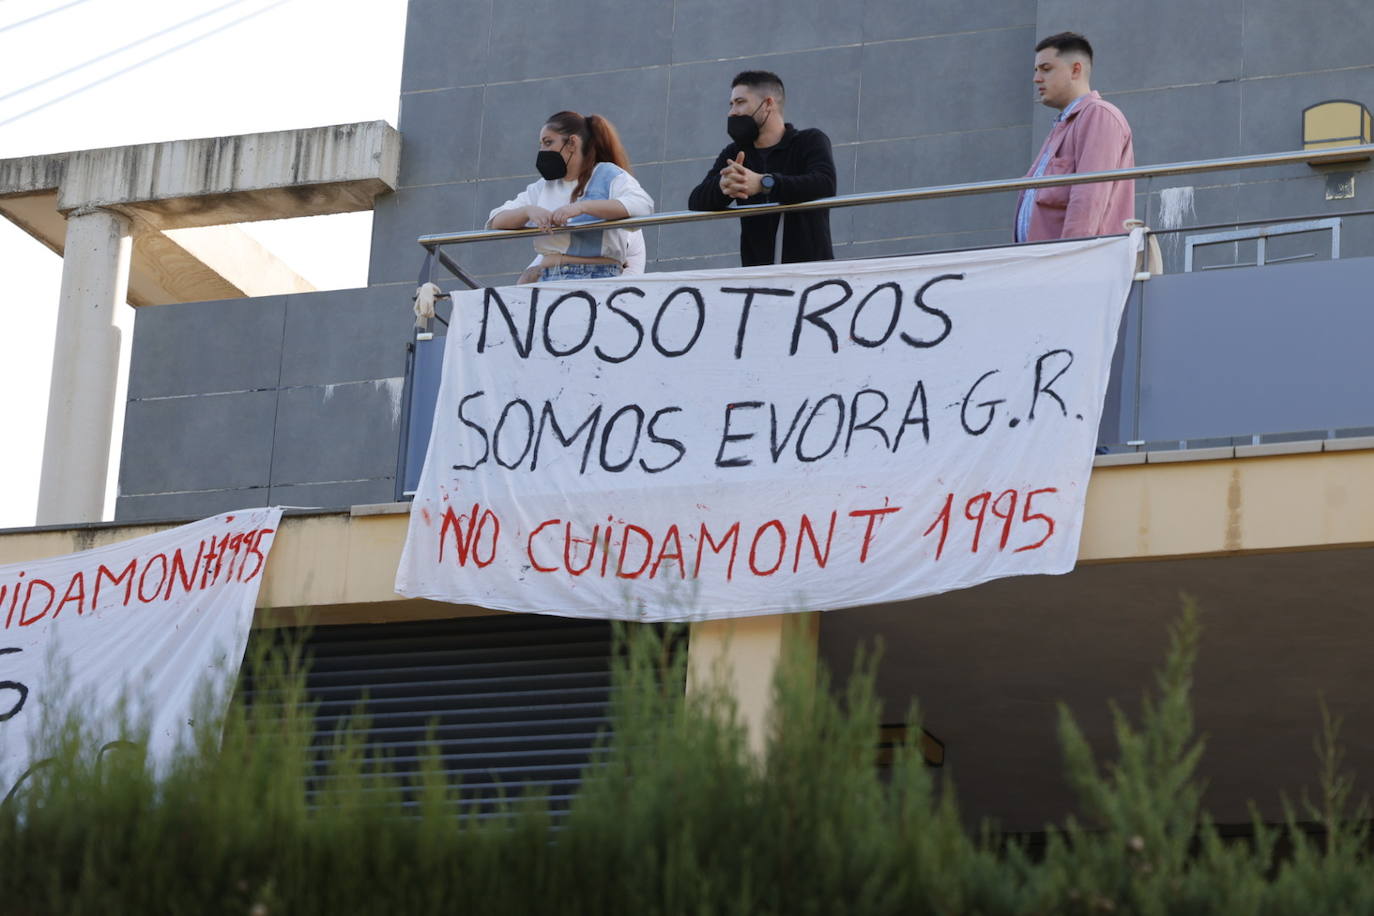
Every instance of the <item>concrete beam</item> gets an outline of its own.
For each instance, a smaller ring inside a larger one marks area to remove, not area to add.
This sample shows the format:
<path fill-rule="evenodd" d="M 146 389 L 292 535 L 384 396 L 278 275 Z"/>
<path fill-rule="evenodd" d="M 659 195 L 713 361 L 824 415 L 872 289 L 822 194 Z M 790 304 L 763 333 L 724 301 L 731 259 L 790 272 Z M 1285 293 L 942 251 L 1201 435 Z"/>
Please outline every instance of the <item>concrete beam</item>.
<path fill-rule="evenodd" d="M 182 302 L 241 298 L 246 294 L 236 283 L 224 276 L 162 232 L 139 225 L 133 235 L 133 252 L 128 293 L 128 303 L 137 307 L 152 306 Z"/>
<path fill-rule="evenodd" d="M 159 302 L 139 302 L 138 305 L 188 301 L 206 301 L 219 298 L 251 297 L 309 292 L 317 289 L 312 283 L 299 275 L 255 238 L 234 226 L 214 226 L 200 228 L 141 233 L 135 236 L 135 263 L 140 261 L 140 243 L 163 246 L 164 254 L 147 253 L 144 268 L 151 272 L 155 265 L 166 265 L 173 256 L 173 248 L 188 266 L 193 265 L 208 278 L 212 276 L 234 291 L 229 295 L 200 295 L 188 282 L 186 273 L 178 271 L 160 277 L 162 287 L 175 296 Z"/>
<path fill-rule="evenodd" d="M 315 288 L 250 237 L 230 226 L 234 223 L 371 210 L 376 196 L 394 189 L 398 181 L 400 134 L 383 121 L 373 121 L 306 129 L 0 159 L 0 212 L 56 254 L 63 255 L 67 229 L 65 215 L 75 209 L 96 207 L 123 213 L 133 221 L 133 251 L 128 292 L 130 304 L 141 306 L 309 291 Z M 180 232 L 195 226 L 200 233 Z"/>
<path fill-rule="evenodd" d="M 1359 449 L 1179 462 L 1096 468 L 1090 480 L 1078 562 L 1104 562 L 1374 545 L 1374 447 Z"/>
<path fill-rule="evenodd" d="M 370 210 L 375 196 L 395 189 L 398 179 L 401 135 L 383 120 L 315 128 L 80 151 L 69 154 L 59 193 L 58 208 L 65 211 L 85 206 L 130 209 L 156 228 L 169 229 Z"/>
<path fill-rule="evenodd" d="M 31 194 L 48 191 L 56 191 L 60 186 L 65 175 L 69 152 L 5 159 L 0 159 L 0 198 L 15 195 Z"/>
<path fill-rule="evenodd" d="M 63 255 L 66 232 L 66 218 L 57 208 L 57 189 L 53 188 L 30 193 L 0 197 L 0 213 L 39 242 L 59 256 Z M 6 161 L 0 161 L 0 168 L 5 165 Z"/>
<path fill-rule="evenodd" d="M 233 225 L 164 232 L 135 220 L 127 302 L 137 307 L 311 291 L 316 288 L 254 239 Z M 51 191 L 0 198 L 0 212 L 59 257 L 64 254 L 67 220 L 57 208 L 57 191 Z"/>

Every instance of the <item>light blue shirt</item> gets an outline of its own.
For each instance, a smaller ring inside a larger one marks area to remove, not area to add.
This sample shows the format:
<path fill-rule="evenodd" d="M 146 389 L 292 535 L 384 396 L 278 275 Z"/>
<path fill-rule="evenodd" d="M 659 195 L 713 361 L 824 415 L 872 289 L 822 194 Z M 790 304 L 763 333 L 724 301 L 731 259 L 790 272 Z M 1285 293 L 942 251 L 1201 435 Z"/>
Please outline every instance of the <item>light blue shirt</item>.
<path fill-rule="evenodd" d="M 1015 238 L 1016 242 L 1024 242 L 1028 238 L 1031 215 L 1034 204 L 1036 189 L 1028 189 L 1024 194 L 1017 214 Z M 1043 177 L 1054 148 L 1046 146 L 1033 171 L 1031 177 Z M 1057 124 L 1066 119 L 1073 110 L 1086 95 L 1077 98 L 1062 110 L 1053 123 Z"/>

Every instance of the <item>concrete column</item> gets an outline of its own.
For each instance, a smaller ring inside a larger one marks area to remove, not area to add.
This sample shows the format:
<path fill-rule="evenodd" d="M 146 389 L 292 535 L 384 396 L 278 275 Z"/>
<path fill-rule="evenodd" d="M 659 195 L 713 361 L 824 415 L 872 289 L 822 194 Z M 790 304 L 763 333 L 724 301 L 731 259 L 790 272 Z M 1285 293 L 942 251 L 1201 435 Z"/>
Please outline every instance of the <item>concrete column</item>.
<path fill-rule="evenodd" d="M 723 680 L 735 699 L 740 717 L 748 731 L 749 746 L 755 755 L 762 755 L 767 743 L 768 727 L 773 705 L 773 678 L 788 638 L 798 638 L 815 655 L 819 621 L 817 612 L 810 612 L 701 622 L 692 624 L 689 635 L 687 691 L 691 693 Z"/>
<path fill-rule="evenodd" d="M 129 219 L 111 210 L 83 207 L 68 214 L 60 296 L 37 514 L 38 525 L 100 521 L 103 510 L 119 364 L 120 333 L 115 324 L 116 312 L 126 302 L 131 248 Z"/>

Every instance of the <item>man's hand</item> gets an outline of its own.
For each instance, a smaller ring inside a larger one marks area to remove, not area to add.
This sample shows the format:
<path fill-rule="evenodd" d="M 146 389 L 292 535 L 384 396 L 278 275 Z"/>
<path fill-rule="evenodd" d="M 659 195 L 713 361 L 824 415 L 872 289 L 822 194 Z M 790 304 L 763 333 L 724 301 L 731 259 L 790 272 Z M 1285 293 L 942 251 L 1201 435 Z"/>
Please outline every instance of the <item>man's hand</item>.
<path fill-rule="evenodd" d="M 762 192 L 761 174 L 744 167 L 744 154 L 741 150 L 733 161 L 728 162 L 721 171 L 720 187 L 723 194 L 736 199 L 743 200 Z"/>

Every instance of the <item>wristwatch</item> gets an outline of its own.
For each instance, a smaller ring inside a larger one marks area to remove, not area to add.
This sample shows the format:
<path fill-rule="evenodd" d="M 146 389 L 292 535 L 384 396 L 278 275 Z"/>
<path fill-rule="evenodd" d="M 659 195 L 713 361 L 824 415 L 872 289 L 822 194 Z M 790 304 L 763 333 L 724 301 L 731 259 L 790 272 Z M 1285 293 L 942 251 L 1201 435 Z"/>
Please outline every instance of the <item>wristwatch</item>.
<path fill-rule="evenodd" d="M 771 193 L 775 185 L 775 177 L 770 173 L 766 173 L 761 176 L 760 182 L 764 193 Z"/>

